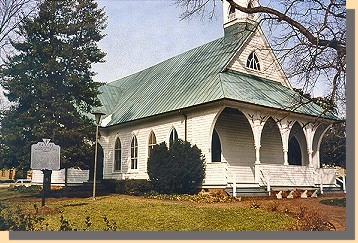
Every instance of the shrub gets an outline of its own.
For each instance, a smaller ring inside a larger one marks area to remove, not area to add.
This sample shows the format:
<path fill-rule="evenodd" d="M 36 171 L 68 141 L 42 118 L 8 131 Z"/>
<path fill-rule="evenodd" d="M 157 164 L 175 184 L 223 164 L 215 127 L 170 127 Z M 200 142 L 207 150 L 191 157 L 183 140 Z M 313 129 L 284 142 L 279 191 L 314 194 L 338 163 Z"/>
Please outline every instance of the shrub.
<path fill-rule="evenodd" d="M 21 193 L 36 193 L 42 191 L 41 186 L 37 185 L 32 185 L 28 187 L 24 186 L 25 185 L 21 185 L 19 186 L 15 186 L 11 187 L 10 186 L 8 190 L 13 191 L 17 191 Z"/>
<path fill-rule="evenodd" d="M 164 142 L 154 147 L 150 154 L 150 159 L 149 157 L 147 167 L 149 178 L 154 190 L 164 194 L 177 193 L 182 194 L 186 193 L 190 194 L 197 193 L 200 186 L 205 175 L 205 159 L 200 150 L 196 145 L 193 146 L 188 142 L 181 140 L 177 140 L 168 148 Z"/>
<path fill-rule="evenodd" d="M 143 195 L 147 194 L 152 190 L 151 185 L 149 181 L 144 179 L 126 179 L 124 180 L 104 180 L 103 182 L 105 186 L 107 191 L 121 194 L 134 195 L 138 196 L 139 195 Z"/>

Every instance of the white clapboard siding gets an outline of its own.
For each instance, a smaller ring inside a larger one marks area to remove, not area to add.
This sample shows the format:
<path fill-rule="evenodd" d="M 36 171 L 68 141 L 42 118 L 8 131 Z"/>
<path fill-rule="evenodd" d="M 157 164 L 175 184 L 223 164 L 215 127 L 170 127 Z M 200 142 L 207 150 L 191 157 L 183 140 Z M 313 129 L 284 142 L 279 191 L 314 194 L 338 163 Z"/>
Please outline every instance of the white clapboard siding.
<path fill-rule="evenodd" d="M 81 183 L 88 181 L 89 177 L 89 170 L 83 170 L 71 168 L 68 169 L 67 178 L 67 182 L 72 184 Z M 56 171 L 52 171 L 51 178 L 51 184 L 64 184 L 65 182 L 65 169 L 63 169 Z M 35 183 L 42 183 L 43 181 L 43 173 L 39 170 L 33 170 L 32 173 L 32 182 Z"/>
<path fill-rule="evenodd" d="M 228 183 L 232 183 L 235 181 L 237 182 L 235 183 L 250 184 L 255 183 L 254 170 L 253 165 L 252 167 L 248 166 L 228 166 Z"/>
<path fill-rule="evenodd" d="M 112 128 L 108 135 L 102 134 L 100 142 L 104 151 L 104 168 L 103 172 L 104 179 L 122 179 L 126 178 L 131 179 L 148 179 L 147 170 L 148 148 L 148 141 L 151 130 L 155 134 L 157 143 L 165 142 L 169 143 L 170 132 L 175 128 L 180 139 L 184 140 L 185 136 L 185 117 L 178 112 L 170 116 L 167 116 L 135 123 L 131 125 L 119 126 Z M 221 107 L 211 108 L 212 109 L 200 110 L 186 113 L 187 121 L 187 140 L 193 144 L 196 144 L 202 151 L 205 157 L 210 159 L 210 148 L 209 139 L 210 129 L 216 114 Z M 130 146 L 133 135 L 137 136 L 138 146 L 138 169 L 134 170 L 130 169 L 131 162 L 130 155 Z M 114 146 L 117 138 L 120 138 L 122 153 L 122 171 L 114 171 Z"/>
<path fill-rule="evenodd" d="M 206 164 L 205 179 L 204 177 L 203 183 L 203 187 L 217 186 L 221 186 L 226 187 L 227 183 L 227 165 L 226 163 L 216 162 L 212 162 L 214 163 L 210 163 Z"/>
<path fill-rule="evenodd" d="M 323 185 L 334 185 L 336 181 L 336 169 L 334 168 L 318 168 L 314 170 L 316 171 L 317 175 L 315 178 L 315 184 L 321 184 L 321 181 Z"/>
<path fill-rule="evenodd" d="M 101 140 L 101 144 L 104 151 L 104 166 L 103 173 L 104 179 L 122 179 L 126 178 L 131 179 L 148 179 L 147 170 L 148 148 L 148 141 L 151 130 L 153 131 L 156 137 L 157 143 L 165 142 L 168 144 L 171 129 L 174 127 L 178 134 L 179 138 L 184 139 L 184 117 L 179 114 L 177 114 L 169 118 L 164 122 L 160 119 L 142 123 L 138 123 L 132 126 L 125 126 L 114 129 L 110 132 L 109 136 L 102 136 Z M 121 141 L 122 157 L 122 168 L 120 172 L 114 170 L 114 150 L 115 142 L 118 137 Z M 131 159 L 130 148 L 132 139 L 135 134 L 138 144 L 138 169 L 131 169 Z"/>
<path fill-rule="evenodd" d="M 211 135 L 212 131 L 211 130 L 214 122 L 215 116 L 219 113 L 220 107 L 215 108 L 202 110 L 188 114 L 188 141 L 192 144 L 196 144 L 206 158 L 206 162 L 211 162 Z"/>
<path fill-rule="evenodd" d="M 222 151 L 222 162 L 229 162 L 233 166 L 250 166 L 254 164 L 255 158 L 254 140 L 252 130 L 246 118 L 243 114 L 235 114 L 223 112 L 218 119 L 215 125 L 215 129 L 216 129 L 220 138 Z"/>
<path fill-rule="evenodd" d="M 284 85 L 287 86 L 288 81 L 275 56 L 266 39 L 261 30 L 258 29 L 252 36 L 249 41 L 245 43 L 240 52 L 238 52 L 234 59 L 229 63 L 228 68 L 229 69 L 253 75 L 255 75 L 275 81 L 279 82 Z M 255 51 L 260 63 L 261 71 L 250 69 L 246 67 L 247 57 L 253 52 L 251 51 Z"/>
<path fill-rule="evenodd" d="M 289 166 L 281 165 L 266 165 L 260 164 L 262 165 L 255 165 L 255 169 L 259 178 L 259 184 L 263 186 L 267 184 L 267 178 L 270 177 L 270 186 L 308 186 L 312 187 L 315 186 L 314 175 L 314 168 L 310 167 L 302 166 L 295 166 L 287 165 Z"/>
<path fill-rule="evenodd" d="M 284 163 L 283 158 L 284 157 L 283 150 L 281 135 L 278 127 L 272 118 L 268 119 L 264 126 L 261 136 L 260 159 L 261 163 L 270 164 L 280 164 L 282 165 Z"/>

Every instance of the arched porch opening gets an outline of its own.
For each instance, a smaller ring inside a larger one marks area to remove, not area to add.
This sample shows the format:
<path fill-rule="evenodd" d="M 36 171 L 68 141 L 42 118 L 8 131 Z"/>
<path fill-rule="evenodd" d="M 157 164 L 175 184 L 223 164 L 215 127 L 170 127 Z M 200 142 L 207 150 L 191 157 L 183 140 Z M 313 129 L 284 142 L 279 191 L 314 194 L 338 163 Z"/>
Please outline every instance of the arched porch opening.
<path fill-rule="evenodd" d="M 220 138 L 215 128 L 213 131 L 211 146 L 211 154 L 212 162 L 221 162 L 221 143 Z"/>
<path fill-rule="evenodd" d="M 251 127 L 247 119 L 243 113 L 237 109 L 231 108 L 225 108 L 220 114 L 217 119 L 213 129 L 212 135 L 212 139 L 211 145 L 213 145 L 214 136 L 216 131 L 219 138 L 221 147 L 221 162 L 226 162 L 232 166 L 254 166 L 255 156 L 254 139 Z M 211 147 L 211 151 L 216 148 Z"/>
<path fill-rule="evenodd" d="M 288 161 L 289 165 L 302 165 L 302 157 L 301 148 L 299 143 L 297 139 L 293 134 L 289 139 L 288 144 Z"/>
<path fill-rule="evenodd" d="M 314 135 L 312 147 L 313 147 L 313 152 L 312 156 L 313 162 L 314 167 L 318 168 L 322 168 L 322 162 L 320 158 L 320 149 L 323 138 L 325 134 L 329 129 L 331 126 L 331 124 L 320 124 L 317 129 Z"/>
<path fill-rule="evenodd" d="M 302 128 L 298 122 L 295 122 L 291 129 L 289 137 L 288 150 L 288 161 L 290 165 L 300 165 L 307 166 L 309 162 L 308 158 L 307 145 L 305 135 Z"/>
<path fill-rule="evenodd" d="M 283 149 L 281 136 L 279 128 L 276 122 L 270 117 L 266 122 L 263 128 L 261 135 L 261 140 L 260 157 L 261 163 L 268 164 L 283 164 L 283 152 L 282 147 Z"/>

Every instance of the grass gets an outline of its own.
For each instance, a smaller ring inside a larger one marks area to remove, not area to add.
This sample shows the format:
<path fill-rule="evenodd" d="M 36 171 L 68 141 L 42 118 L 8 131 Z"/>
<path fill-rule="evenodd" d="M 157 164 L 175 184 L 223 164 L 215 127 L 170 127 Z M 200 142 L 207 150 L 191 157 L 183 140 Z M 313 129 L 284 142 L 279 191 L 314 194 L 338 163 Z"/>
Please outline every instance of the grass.
<path fill-rule="evenodd" d="M 101 230 L 160 231 L 174 230 L 175 231 L 200 231 L 204 230 L 231 231 L 264 230 L 274 231 L 291 229 L 296 222 L 293 218 L 274 212 L 269 212 L 262 209 L 252 209 L 248 207 L 242 207 L 228 204 L 222 207 L 215 207 L 215 205 L 203 204 L 179 203 L 165 201 L 118 195 L 111 195 L 107 196 L 99 196 L 95 202 L 91 198 L 55 199 L 47 199 L 45 209 L 39 210 L 38 214 L 45 219 L 41 224 L 48 230 L 59 230 L 65 224 L 67 229 L 88 230 Z M 15 209 L 19 207 L 23 209 L 28 213 L 34 213 L 34 202 L 38 208 L 41 203 L 40 198 L 30 200 L 23 200 L 19 201 L 13 200 L 2 202 L 8 207 Z M 3 190 L 0 190 L 0 201 L 3 195 Z"/>

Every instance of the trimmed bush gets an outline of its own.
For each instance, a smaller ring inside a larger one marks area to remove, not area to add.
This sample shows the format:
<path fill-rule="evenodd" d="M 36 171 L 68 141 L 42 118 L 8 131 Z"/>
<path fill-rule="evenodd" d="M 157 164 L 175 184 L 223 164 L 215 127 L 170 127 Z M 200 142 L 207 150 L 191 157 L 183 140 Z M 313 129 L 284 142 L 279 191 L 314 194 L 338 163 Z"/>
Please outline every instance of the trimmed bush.
<path fill-rule="evenodd" d="M 205 159 L 200 150 L 196 145 L 193 146 L 188 142 L 182 140 L 178 140 L 173 143 L 169 149 L 164 142 L 154 147 L 150 154 L 150 158 L 148 160 L 147 169 L 150 180 L 154 190 L 158 191 L 160 193 L 169 194 L 173 193 L 184 194 L 192 194 L 197 193 L 205 176 Z"/>
<path fill-rule="evenodd" d="M 103 183 L 107 191 L 121 194 L 134 195 L 138 196 L 141 195 L 145 195 L 149 193 L 152 190 L 151 185 L 149 181 L 144 179 L 127 179 L 123 180 L 103 180 Z"/>

